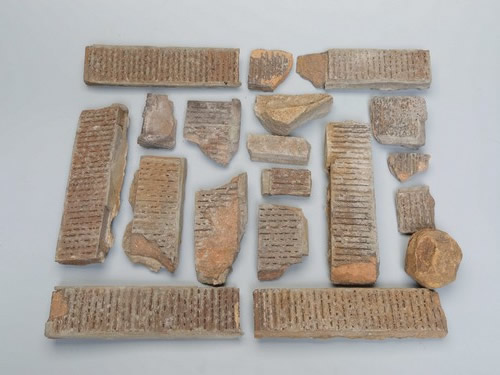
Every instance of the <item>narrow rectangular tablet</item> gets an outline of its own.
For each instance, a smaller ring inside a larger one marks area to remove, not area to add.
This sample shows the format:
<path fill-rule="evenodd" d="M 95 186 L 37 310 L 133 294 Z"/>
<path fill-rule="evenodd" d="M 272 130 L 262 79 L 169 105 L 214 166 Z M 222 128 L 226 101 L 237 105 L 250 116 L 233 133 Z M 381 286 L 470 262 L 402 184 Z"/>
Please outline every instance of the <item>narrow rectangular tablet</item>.
<path fill-rule="evenodd" d="M 247 141 L 247 147 L 251 161 L 256 161 L 272 163 L 303 165 L 307 165 L 309 159 L 311 146 L 303 137 L 281 136 L 262 134 L 248 134 Z"/>
<path fill-rule="evenodd" d="M 261 176 L 261 192 L 263 196 L 274 195 L 285 195 L 309 197 L 311 193 L 311 172 L 306 169 L 280 168 L 262 169 Z"/>
<path fill-rule="evenodd" d="M 169 339 L 178 338 L 235 338 L 242 334 L 240 329 L 239 288 L 215 288 L 152 286 L 85 286 L 83 287 L 56 287 L 52 295 L 50 315 L 45 327 L 45 336 L 52 339 L 74 338 L 120 339 L 159 338 Z"/>
<path fill-rule="evenodd" d="M 253 292 L 254 308 L 254 334 L 256 338 L 334 338 L 338 337 L 364 339 L 413 338 L 441 338 L 447 335 L 447 324 L 445 314 L 441 306 L 438 293 L 432 290 L 421 288 L 387 289 L 381 288 L 362 288 L 284 289 L 258 289 Z"/>

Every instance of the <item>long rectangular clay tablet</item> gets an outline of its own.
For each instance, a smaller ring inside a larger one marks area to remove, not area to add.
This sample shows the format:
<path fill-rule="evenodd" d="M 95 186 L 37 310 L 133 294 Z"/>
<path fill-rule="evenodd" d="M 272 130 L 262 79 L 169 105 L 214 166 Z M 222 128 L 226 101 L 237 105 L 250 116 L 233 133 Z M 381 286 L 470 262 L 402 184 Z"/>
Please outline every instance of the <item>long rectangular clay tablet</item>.
<path fill-rule="evenodd" d="M 251 161 L 256 161 L 272 163 L 303 165 L 307 165 L 309 159 L 311 146 L 307 140 L 301 137 L 281 136 L 262 134 L 248 134 L 247 141 L 247 147 Z"/>
<path fill-rule="evenodd" d="M 63 264 L 85 264 L 103 262 L 113 242 L 111 227 L 112 220 L 117 214 L 120 204 L 120 196 L 126 164 L 127 146 L 128 111 L 125 106 L 115 104 L 109 107 L 93 110 L 85 110 L 81 113 L 75 140 L 65 200 L 64 209 L 56 252 L 56 261 Z"/>
<path fill-rule="evenodd" d="M 402 338 L 441 338 L 447 335 L 447 324 L 445 315 L 437 292 L 423 288 L 388 289 L 378 288 L 360 288 L 284 289 L 258 289 L 253 292 L 254 306 L 254 334 L 256 338 L 333 338 L 337 337 L 371 339 Z"/>
<path fill-rule="evenodd" d="M 184 87 L 190 86 L 199 87 L 240 87 L 239 74 L 239 49 L 225 48 L 154 47 L 148 46 L 128 46 L 94 45 L 85 47 L 84 80 L 86 84 L 91 85 L 147 86 Z"/>
<path fill-rule="evenodd" d="M 129 339 L 136 338 L 232 338 L 240 336 L 239 288 L 209 288 L 187 287 L 149 286 L 89 286 L 87 287 L 56 287 L 52 295 L 50 315 L 45 327 L 45 337 L 57 339 L 70 338 Z"/>
<path fill-rule="evenodd" d="M 375 207 L 370 129 L 365 124 L 348 121 L 327 124 L 325 159 L 329 166 L 330 180 L 328 192 L 329 205 L 328 212 L 330 234 L 329 239 L 329 248 L 330 276 L 333 284 L 352 285 L 367 285 L 375 283 L 378 276 L 378 250 Z"/>
<path fill-rule="evenodd" d="M 274 195 L 288 195 L 309 197 L 311 193 L 311 171 L 305 169 L 279 168 L 263 169 L 261 175 L 261 192 L 263 196 Z"/>

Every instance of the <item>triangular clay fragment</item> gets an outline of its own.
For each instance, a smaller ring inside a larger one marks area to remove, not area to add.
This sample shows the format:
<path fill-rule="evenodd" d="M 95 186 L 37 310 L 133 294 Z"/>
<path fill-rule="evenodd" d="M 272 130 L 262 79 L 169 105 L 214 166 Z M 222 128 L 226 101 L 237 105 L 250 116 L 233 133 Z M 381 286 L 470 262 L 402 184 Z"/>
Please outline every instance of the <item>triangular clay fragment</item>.
<path fill-rule="evenodd" d="M 143 121 L 142 130 L 137 142 L 142 146 L 148 148 L 155 148 L 174 149 L 176 142 L 176 132 L 177 124 L 173 112 L 173 103 L 169 100 L 167 95 L 153 94 L 147 94 L 146 104 L 143 113 Z"/>
<path fill-rule="evenodd" d="M 286 79 L 291 70 L 293 63 L 293 55 L 289 52 L 278 50 L 270 50 L 258 49 L 252 51 L 250 57 L 248 80 L 248 88 L 252 90 L 273 91 Z"/>
<path fill-rule="evenodd" d="M 392 175 L 401 182 L 404 182 L 409 179 L 414 175 L 418 173 L 423 172 L 427 170 L 429 165 L 430 155 L 426 154 L 414 153 L 391 153 L 388 157 L 387 161 L 389 169 Z"/>

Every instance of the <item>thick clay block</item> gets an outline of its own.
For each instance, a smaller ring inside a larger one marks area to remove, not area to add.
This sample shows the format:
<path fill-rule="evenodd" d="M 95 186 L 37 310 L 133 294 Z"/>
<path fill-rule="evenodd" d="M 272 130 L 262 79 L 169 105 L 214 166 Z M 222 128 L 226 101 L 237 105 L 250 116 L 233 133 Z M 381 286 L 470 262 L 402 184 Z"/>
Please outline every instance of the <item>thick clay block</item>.
<path fill-rule="evenodd" d="M 173 108 L 173 103 L 169 100 L 167 95 L 153 94 L 149 93 L 147 96 L 146 104 L 143 113 L 143 122 L 141 134 L 138 138 L 137 142 L 142 146 L 148 148 L 155 148 L 174 149 L 176 142 L 176 135 L 177 123 L 174 117 Z"/>
<path fill-rule="evenodd" d="M 293 55 L 285 51 L 277 50 L 270 50 L 258 49 L 252 51 L 250 57 L 248 80 L 248 88 L 252 90 L 273 91 L 286 79 L 291 70 L 293 63 Z"/>
<path fill-rule="evenodd" d="M 259 206 L 258 239 L 258 280 L 274 280 L 280 278 L 283 274 L 290 266 L 301 262 L 303 257 L 308 255 L 308 233 L 307 220 L 300 208 L 279 205 L 263 204 Z"/>
<path fill-rule="evenodd" d="M 447 335 L 447 324 L 445 315 L 437 292 L 422 288 L 389 289 L 375 288 L 338 288 L 316 289 L 258 289 L 253 292 L 254 306 L 254 334 L 256 338 L 334 338 L 338 337 L 362 339 L 416 338 L 441 338 Z"/>
<path fill-rule="evenodd" d="M 202 190 L 195 193 L 195 226 L 194 231 L 195 253 L 195 265 L 198 280 L 202 283 L 213 285 L 223 285 L 240 250 L 240 243 L 246 227 L 248 213 L 247 192 L 247 174 L 243 173 L 233 178 L 229 183 L 210 190 Z"/>
<path fill-rule="evenodd" d="M 248 134 L 247 141 L 247 147 L 251 160 L 256 161 L 272 163 L 303 165 L 307 165 L 309 159 L 311 146 L 304 138 L 298 137 L 276 136 L 272 135 Z"/>
<path fill-rule="evenodd" d="M 152 156 L 141 156 L 139 169 L 136 173 L 131 187 L 129 199 L 134 211 L 134 217 L 127 227 L 123 241 L 123 248 L 130 259 L 135 263 L 143 264 L 156 273 L 162 267 L 173 273 L 177 267 L 179 259 L 179 248 L 181 240 L 184 194 L 187 163 L 185 158 Z"/>
<path fill-rule="evenodd" d="M 370 118 L 374 136 L 377 141 L 382 144 L 393 145 L 398 145 L 411 148 L 419 148 L 425 144 L 425 122 L 427 119 L 426 103 L 424 98 L 413 96 L 397 96 L 385 97 L 381 96 L 372 98 L 370 104 Z"/>
<path fill-rule="evenodd" d="M 371 140 L 369 127 L 364 124 L 348 121 L 349 122 L 331 123 L 327 125 L 325 158 L 329 163 L 328 213 L 330 234 L 329 239 L 329 256 L 331 281 L 335 284 L 348 285 L 368 285 L 376 282 L 378 275 L 378 248 L 372 161 Z"/>
<path fill-rule="evenodd" d="M 418 173 L 426 171 L 428 168 L 430 158 L 430 154 L 410 153 L 391 153 L 388 157 L 387 161 L 389 169 L 392 175 L 397 179 L 402 182 L 403 182 L 409 179 L 414 175 Z"/>
<path fill-rule="evenodd" d="M 421 229 L 435 228 L 434 217 L 434 212 L 435 202 L 430 193 L 428 186 L 423 185 L 409 188 L 400 188 L 396 194 L 396 207 L 398 226 L 399 232 L 405 234 L 411 234 L 416 232 Z"/>
<path fill-rule="evenodd" d="M 84 80 L 87 85 L 149 86 L 180 87 L 240 87 L 239 76 L 239 49 L 221 48 L 156 47 L 146 46 L 128 46 L 95 45 L 85 47 Z"/>
<path fill-rule="evenodd" d="M 241 115 L 241 104 L 238 99 L 234 99 L 228 102 L 220 101 L 188 101 L 184 129 L 184 138 L 191 142 L 197 144 L 205 155 L 219 164 L 224 166 L 228 165 L 230 161 L 237 151 L 239 146 Z"/>
<path fill-rule="evenodd" d="M 311 187 L 312 183 L 310 170 L 304 169 L 280 168 L 263 169 L 261 175 L 261 192 L 263 196 L 276 195 L 285 195 L 309 197 L 311 193 Z"/>
<path fill-rule="evenodd" d="M 128 111 L 126 107 L 117 103 L 109 107 L 93 110 L 85 110 L 81 113 L 74 144 L 62 219 L 59 235 L 55 259 L 58 263 L 80 265 L 103 262 L 113 242 L 111 227 L 112 221 L 118 212 L 120 204 L 120 195 L 125 171 L 127 148 Z"/>
<path fill-rule="evenodd" d="M 297 72 L 301 77 L 310 81 L 315 87 L 329 89 L 356 88 L 362 88 L 386 90 L 407 89 L 424 89 L 430 87 L 431 80 L 430 53 L 426 50 L 405 50 L 369 49 L 331 49 L 326 52 L 299 56 L 297 60 Z"/>
<path fill-rule="evenodd" d="M 239 288 L 209 288 L 187 287 L 149 286 L 90 286 L 86 287 L 56 287 L 52 295 L 50 315 L 45 327 L 45 337 L 59 339 L 67 338 L 76 339 L 88 338 L 99 339 L 142 339 L 209 338 L 236 338 L 242 334 L 240 329 Z"/>

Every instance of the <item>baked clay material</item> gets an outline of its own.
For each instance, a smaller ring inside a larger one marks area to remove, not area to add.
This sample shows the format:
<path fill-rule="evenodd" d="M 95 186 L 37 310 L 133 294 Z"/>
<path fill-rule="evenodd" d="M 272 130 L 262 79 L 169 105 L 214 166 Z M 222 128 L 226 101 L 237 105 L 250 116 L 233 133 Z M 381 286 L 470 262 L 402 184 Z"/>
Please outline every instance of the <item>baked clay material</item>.
<path fill-rule="evenodd" d="M 286 79 L 290 72 L 293 64 L 293 55 L 289 52 L 278 50 L 272 50 L 258 49 L 252 51 L 250 57 L 248 80 L 248 87 L 250 90 L 273 91 Z"/>
<path fill-rule="evenodd" d="M 304 138 L 256 134 L 248 134 L 247 141 L 247 147 L 251 161 L 286 164 L 303 165 L 307 165 L 309 160 L 311 146 Z"/>
<path fill-rule="evenodd" d="M 174 149 L 176 142 L 176 135 L 177 123 L 174 117 L 173 108 L 173 103 L 169 100 L 167 95 L 153 94 L 147 94 L 146 104 L 143 113 L 143 122 L 141 134 L 138 138 L 137 142 L 142 146 L 148 148 L 155 148 Z"/>
<path fill-rule="evenodd" d="M 205 284 L 214 285 L 220 285 L 224 284 L 240 249 L 240 242 L 244 233 L 248 214 L 247 191 L 247 174 L 243 173 L 233 178 L 229 183 L 210 190 L 203 190 L 196 192 L 195 201 L 195 226 L 194 230 L 195 250 L 195 264 L 198 281 Z"/>
<path fill-rule="evenodd" d="M 461 249 L 457 243 L 450 235 L 445 232 L 433 229 L 422 229 L 412 235 L 409 242 L 406 255 L 405 269 L 406 273 L 422 286 L 428 288 L 439 288 L 449 284 L 455 280 L 460 263 L 462 259 L 462 253 Z"/>
<path fill-rule="evenodd" d="M 334 338 L 338 337 L 364 339 L 413 338 L 440 338 L 447 335 L 447 324 L 445 314 L 441 306 L 438 293 L 424 288 L 385 289 L 381 288 L 362 288 L 284 289 L 258 289 L 253 292 L 254 308 L 254 334 L 256 338 Z"/>
<path fill-rule="evenodd" d="M 64 206 L 55 259 L 59 263 L 65 264 L 80 265 L 103 262 L 113 242 L 113 236 L 111 228 L 112 222 L 118 212 L 120 204 L 120 196 L 125 170 L 127 150 L 128 109 L 124 106 L 119 104 L 114 104 L 109 107 L 93 110 L 85 110 L 81 113 L 75 139 Z"/>
<path fill-rule="evenodd" d="M 261 192 L 263 196 L 282 195 L 298 196 L 309 197 L 311 193 L 312 180 L 311 179 L 311 172 L 305 169 L 279 168 L 263 169 L 261 175 Z"/>
<path fill-rule="evenodd" d="M 146 46 L 129 46 L 94 45 L 85 47 L 84 80 L 87 85 L 149 86 L 178 87 L 237 87 L 241 85 L 239 78 L 239 49 L 221 48 L 156 47 Z"/>
<path fill-rule="evenodd" d="M 331 163 L 329 169 L 329 186 L 327 194 L 329 231 L 329 253 L 330 277 L 333 284 L 348 285 L 371 285 L 377 281 L 379 265 L 374 187 L 372 167 L 372 156 L 370 131 L 367 125 L 351 121 L 328 124 L 326 130 L 326 139 L 325 160 Z"/>
<path fill-rule="evenodd" d="M 315 87 L 328 89 L 361 88 L 386 90 L 409 89 L 425 89 L 430 87 L 431 81 L 430 54 L 428 50 L 394 50 L 372 49 L 331 49 L 325 52 L 298 56 L 296 72 L 303 78 L 310 81 Z"/>
<path fill-rule="evenodd" d="M 372 97 L 370 104 L 370 115 L 373 134 L 376 140 L 381 144 L 394 145 L 398 145 L 411 148 L 419 148 L 425 144 L 425 122 L 427 119 L 426 103 L 424 98 L 413 96 L 393 96 L 391 97 Z"/>
<path fill-rule="evenodd" d="M 258 279 L 262 281 L 269 280 L 275 280 L 281 277 L 286 270 L 292 265 L 302 262 L 302 257 L 308 256 L 308 233 L 307 220 L 300 208 L 279 205 L 263 204 L 259 206 L 258 239 Z"/>
<path fill-rule="evenodd" d="M 217 101 L 188 101 L 184 129 L 184 138 L 198 145 L 204 154 L 217 163 L 223 166 L 227 166 L 237 151 L 239 146 L 241 115 L 241 102 L 237 99 L 233 99 L 229 102 Z"/>
<path fill-rule="evenodd" d="M 435 228 L 434 217 L 434 212 L 435 202 L 430 193 L 428 186 L 423 185 L 419 186 L 399 189 L 396 194 L 396 206 L 398 226 L 399 232 L 405 234 L 411 234 L 416 232 L 421 229 L 429 228 L 433 229 Z"/>
<path fill-rule="evenodd" d="M 143 264 L 151 270 L 157 272 L 163 267 L 173 273 L 177 267 L 179 259 L 179 248 L 181 240 L 185 183 L 187 165 L 186 158 L 151 156 L 141 156 L 139 169 L 136 173 L 130 191 L 129 200 L 134 212 L 134 219 L 128 224 L 123 241 L 123 247 L 128 257 L 135 263 Z"/>
<path fill-rule="evenodd" d="M 415 174 L 426 171 L 429 165 L 430 156 L 429 154 L 411 153 L 390 153 L 387 160 L 388 166 L 390 171 L 393 176 L 401 182 L 404 182 L 411 178 Z"/>
<path fill-rule="evenodd" d="M 293 130 L 310 121 L 324 117 L 330 112 L 333 102 L 333 96 L 326 94 L 307 94 L 303 95 L 257 95 L 254 107 L 254 111 L 264 128 L 274 135 L 289 135 Z"/>
<path fill-rule="evenodd" d="M 45 326 L 45 337 L 56 339 L 72 338 L 70 339 L 139 339 L 214 338 L 236 338 L 242 335 L 240 327 L 239 288 L 209 288 L 187 287 L 151 286 L 86 286 L 82 287 L 56 287 L 52 295 L 50 315 Z"/>

